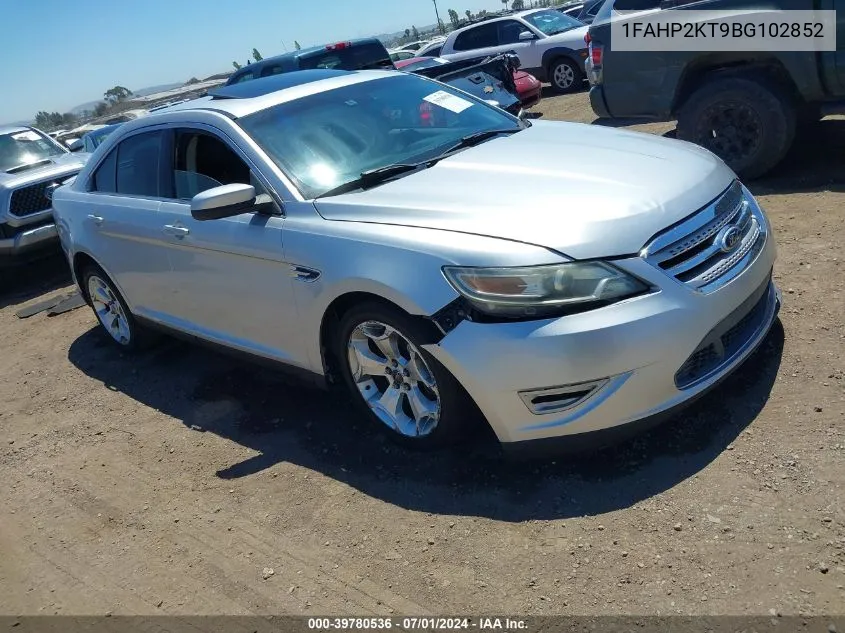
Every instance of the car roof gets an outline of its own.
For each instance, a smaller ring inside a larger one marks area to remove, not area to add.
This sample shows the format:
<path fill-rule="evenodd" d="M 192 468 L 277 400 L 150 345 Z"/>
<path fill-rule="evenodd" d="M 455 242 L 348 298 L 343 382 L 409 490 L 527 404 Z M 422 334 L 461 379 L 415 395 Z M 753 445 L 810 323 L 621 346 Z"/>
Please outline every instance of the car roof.
<path fill-rule="evenodd" d="M 24 126 L 0 126 L 0 135 L 3 135 L 31 130 L 31 128 Z"/>
<path fill-rule="evenodd" d="M 347 71 L 328 69 L 307 69 L 309 70 L 293 71 L 255 79 L 251 81 L 213 88 L 207 91 L 208 95 L 218 99 L 229 99 L 233 98 L 240 99 L 261 96 L 277 91 L 299 86 L 309 83 L 346 75 Z"/>
<path fill-rule="evenodd" d="M 365 82 L 397 76 L 397 72 L 393 70 L 344 71 L 325 69 L 313 69 L 279 74 L 229 86 L 224 86 L 209 90 L 206 96 L 171 106 L 165 109 L 154 112 L 136 121 L 154 124 L 171 113 L 195 110 L 215 111 L 223 114 L 232 119 L 240 118 L 279 104 L 292 101 L 325 91 Z"/>

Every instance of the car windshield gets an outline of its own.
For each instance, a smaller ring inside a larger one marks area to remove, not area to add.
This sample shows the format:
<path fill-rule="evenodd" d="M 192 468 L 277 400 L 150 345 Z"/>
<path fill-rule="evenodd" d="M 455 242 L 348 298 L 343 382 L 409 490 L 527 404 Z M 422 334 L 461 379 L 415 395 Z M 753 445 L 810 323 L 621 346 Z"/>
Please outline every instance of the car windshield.
<path fill-rule="evenodd" d="M 519 131 L 525 126 L 522 122 L 501 110 L 443 84 L 412 74 L 398 73 L 394 76 L 365 81 L 323 92 L 272 107 L 239 119 L 239 124 L 295 183 L 305 197 L 314 198 L 359 179 L 362 173 L 395 164 L 415 164 L 431 160 L 458 144 L 467 136 L 494 130 Z"/>
<path fill-rule="evenodd" d="M 524 20 L 548 36 L 562 33 L 583 26 L 583 23 L 559 11 L 551 10 L 545 10 L 525 15 Z"/>
<path fill-rule="evenodd" d="M 41 161 L 50 157 L 64 153 L 51 139 L 33 130 L 23 130 L 0 135 L 0 172 L 5 172 L 20 167 Z"/>

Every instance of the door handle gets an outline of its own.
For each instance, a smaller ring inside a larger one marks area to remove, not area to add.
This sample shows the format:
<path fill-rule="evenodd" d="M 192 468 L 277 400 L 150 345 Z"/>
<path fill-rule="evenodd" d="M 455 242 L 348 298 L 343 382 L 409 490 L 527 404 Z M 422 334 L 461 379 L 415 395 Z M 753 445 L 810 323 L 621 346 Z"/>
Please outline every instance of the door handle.
<path fill-rule="evenodd" d="M 104 218 L 101 216 L 96 215 L 92 214 L 88 214 L 87 218 L 93 221 L 95 225 L 99 226 L 100 225 L 104 222 Z"/>
<path fill-rule="evenodd" d="M 165 225 L 163 228 L 163 232 L 168 235 L 176 237 L 181 238 L 189 234 L 190 232 L 189 228 L 179 226 L 171 225 Z"/>

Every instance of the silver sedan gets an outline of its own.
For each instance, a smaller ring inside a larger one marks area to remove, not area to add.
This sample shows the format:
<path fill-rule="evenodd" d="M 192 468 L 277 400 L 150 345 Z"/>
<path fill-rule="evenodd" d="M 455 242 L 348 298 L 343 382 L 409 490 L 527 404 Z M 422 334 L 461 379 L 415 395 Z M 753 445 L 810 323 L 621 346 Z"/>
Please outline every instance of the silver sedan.
<path fill-rule="evenodd" d="M 520 120 L 469 95 L 423 77 L 388 71 L 347 72 L 316 70 L 285 74 L 229 87 L 122 125 L 97 149 L 77 179 L 53 192 L 58 231 L 76 280 L 106 333 L 123 349 L 138 347 L 149 327 L 175 331 L 301 370 L 321 384 L 343 383 L 364 414 L 395 439 L 420 448 L 458 440 L 478 411 L 507 448 L 534 447 L 555 439 L 569 448 L 610 437 L 687 403 L 735 369 L 760 344 L 776 317 L 781 298 L 771 279 L 776 250 L 770 223 L 754 198 L 718 158 L 698 146 L 658 137 L 570 123 Z"/>

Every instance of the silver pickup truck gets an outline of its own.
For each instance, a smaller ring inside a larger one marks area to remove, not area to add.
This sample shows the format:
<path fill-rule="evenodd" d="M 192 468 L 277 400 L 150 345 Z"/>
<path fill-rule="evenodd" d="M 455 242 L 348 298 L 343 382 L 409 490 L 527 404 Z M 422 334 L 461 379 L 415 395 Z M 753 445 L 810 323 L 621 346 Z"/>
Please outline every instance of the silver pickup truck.
<path fill-rule="evenodd" d="M 77 174 L 86 161 L 88 154 L 73 154 L 41 131 L 28 127 L 0 127 L 0 268 L 48 254 L 54 250 L 58 252 L 59 244 L 50 201 L 45 193 L 51 185 L 60 183 Z"/>

